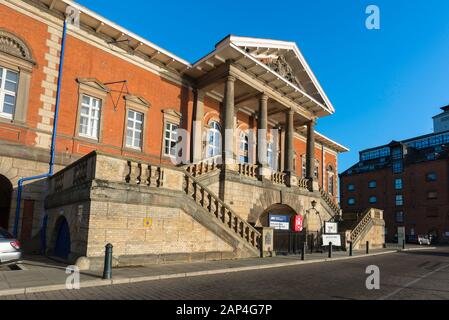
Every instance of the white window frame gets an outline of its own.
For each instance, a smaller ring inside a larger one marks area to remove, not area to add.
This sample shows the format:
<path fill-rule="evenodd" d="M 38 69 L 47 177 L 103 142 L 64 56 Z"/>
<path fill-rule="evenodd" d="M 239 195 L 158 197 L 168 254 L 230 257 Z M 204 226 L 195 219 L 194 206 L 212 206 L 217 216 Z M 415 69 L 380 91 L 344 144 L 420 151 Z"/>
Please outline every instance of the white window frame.
<path fill-rule="evenodd" d="M 172 122 L 167 121 L 166 123 L 165 121 L 164 132 L 164 155 L 170 157 L 176 157 L 177 149 L 178 137 L 178 133 L 179 125 Z M 174 147 L 171 147 L 172 143 L 174 143 Z M 169 135 L 169 137 L 167 137 L 167 132 Z M 167 147 L 168 149 L 168 154 L 167 151 Z"/>
<path fill-rule="evenodd" d="M 247 133 L 242 130 L 239 135 L 239 162 L 242 163 L 249 163 L 249 138 Z"/>
<path fill-rule="evenodd" d="M 86 94 L 83 94 L 81 98 L 82 99 L 81 104 L 81 108 L 79 118 L 79 125 L 78 132 L 79 136 L 97 140 L 99 139 L 100 123 L 102 103 L 102 99 L 97 98 Z M 87 118 L 87 133 L 81 132 L 82 124 L 81 118 Z M 88 109 L 88 115 L 83 115 L 82 111 L 83 107 Z M 89 98 L 89 104 L 84 104 L 84 98 Z"/>
<path fill-rule="evenodd" d="M 145 117 L 144 113 L 130 109 L 128 109 L 127 112 L 126 130 L 125 141 L 125 147 L 137 150 L 142 150 L 143 142 L 144 117 Z M 128 131 L 132 132 L 131 140 L 131 144 L 132 145 L 128 144 Z M 139 135 L 140 144 L 139 146 L 135 146 L 136 139 Z M 139 113 L 142 117 L 141 121 L 136 118 Z M 129 127 L 128 122 L 131 121 L 132 123 L 132 127 Z M 141 129 L 140 130 L 137 128 L 137 124 L 140 124 Z M 131 113 L 133 115 L 131 119 L 130 117 Z"/>
<path fill-rule="evenodd" d="M 270 140 L 267 144 L 267 162 L 269 167 L 273 169 L 274 169 L 274 143 L 271 141 Z"/>
<path fill-rule="evenodd" d="M 220 155 L 221 151 L 221 127 L 219 123 L 215 120 L 211 120 L 209 123 L 208 137 L 207 144 L 207 157 L 210 158 Z"/>
<path fill-rule="evenodd" d="M 9 119 L 13 119 L 14 117 L 16 107 L 17 103 L 17 95 L 19 87 L 20 76 L 19 72 L 0 66 L 2 70 L 0 76 L 1 80 L 0 83 L 0 117 L 6 118 Z M 6 90 L 6 76 L 8 71 L 17 75 L 17 82 L 15 82 L 16 87 L 16 91 L 14 92 L 15 91 Z M 14 103 L 13 110 L 12 114 L 11 114 L 4 112 L 4 105 L 5 97 L 6 95 L 13 96 L 14 98 Z"/>

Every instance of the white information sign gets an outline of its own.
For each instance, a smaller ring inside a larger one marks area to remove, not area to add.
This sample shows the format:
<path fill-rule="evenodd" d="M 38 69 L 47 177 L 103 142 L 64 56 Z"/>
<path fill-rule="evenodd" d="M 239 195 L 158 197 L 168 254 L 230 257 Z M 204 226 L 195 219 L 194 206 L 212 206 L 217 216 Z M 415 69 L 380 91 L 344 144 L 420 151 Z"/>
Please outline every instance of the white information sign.
<path fill-rule="evenodd" d="M 338 226 L 337 222 L 325 222 L 325 234 L 337 234 L 338 232 Z"/>
<path fill-rule="evenodd" d="M 330 242 L 334 246 L 341 246 L 341 237 L 338 233 L 337 235 L 322 235 L 323 245 L 324 246 L 328 246 Z"/>

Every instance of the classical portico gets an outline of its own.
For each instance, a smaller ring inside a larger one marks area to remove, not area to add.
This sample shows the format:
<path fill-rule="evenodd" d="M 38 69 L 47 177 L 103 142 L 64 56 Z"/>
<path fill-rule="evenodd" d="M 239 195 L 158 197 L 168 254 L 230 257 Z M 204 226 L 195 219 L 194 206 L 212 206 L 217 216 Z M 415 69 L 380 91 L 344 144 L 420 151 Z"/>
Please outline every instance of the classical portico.
<path fill-rule="evenodd" d="M 237 157 L 236 128 L 236 114 L 240 112 L 257 119 L 256 150 L 256 158 L 248 166 L 256 166 L 255 172 L 262 177 L 269 178 L 276 172 L 267 164 L 267 148 L 270 132 L 277 129 L 282 133 L 283 141 L 274 141 L 280 151 L 276 156 L 280 169 L 286 176 L 287 184 L 295 185 L 299 182 L 293 169 L 294 150 L 293 141 L 295 133 L 301 128 L 307 127 L 307 179 L 314 180 L 315 146 L 315 125 L 318 118 L 332 114 L 334 109 L 295 44 L 288 42 L 229 36 L 216 45 L 215 50 L 199 61 L 186 73 L 197 80 L 194 107 L 194 132 L 192 136 L 192 159 L 194 163 L 204 159 L 204 148 L 200 124 L 204 111 L 203 96 L 208 96 L 221 102 L 222 126 L 222 162 L 227 170 L 237 170 L 240 164 Z M 312 183 L 311 187 L 317 187 L 317 183 Z"/>

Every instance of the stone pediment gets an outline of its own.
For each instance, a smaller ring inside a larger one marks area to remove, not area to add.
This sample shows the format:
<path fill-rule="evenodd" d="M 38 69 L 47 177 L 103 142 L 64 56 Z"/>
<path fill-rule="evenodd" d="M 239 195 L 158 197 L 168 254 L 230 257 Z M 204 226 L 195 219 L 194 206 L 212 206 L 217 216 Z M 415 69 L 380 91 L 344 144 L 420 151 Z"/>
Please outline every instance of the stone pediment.
<path fill-rule="evenodd" d="M 20 39 L 11 33 L 4 30 L 0 29 L 0 51 L 25 60 L 34 63 L 30 50 L 24 42 Z"/>
<path fill-rule="evenodd" d="M 76 81 L 80 84 L 91 87 L 91 88 L 107 92 L 110 92 L 110 89 L 105 85 L 98 80 L 94 78 L 77 78 Z"/>
<path fill-rule="evenodd" d="M 289 65 L 285 57 L 281 55 L 280 56 L 274 57 L 259 58 L 257 59 L 266 65 L 272 70 L 296 86 L 300 88 L 302 88 L 301 84 L 300 83 L 295 76 L 293 68 Z"/>
<path fill-rule="evenodd" d="M 148 107 L 152 106 L 151 105 L 148 101 L 141 96 L 137 95 L 129 94 L 123 97 L 127 101 L 141 105 Z"/>

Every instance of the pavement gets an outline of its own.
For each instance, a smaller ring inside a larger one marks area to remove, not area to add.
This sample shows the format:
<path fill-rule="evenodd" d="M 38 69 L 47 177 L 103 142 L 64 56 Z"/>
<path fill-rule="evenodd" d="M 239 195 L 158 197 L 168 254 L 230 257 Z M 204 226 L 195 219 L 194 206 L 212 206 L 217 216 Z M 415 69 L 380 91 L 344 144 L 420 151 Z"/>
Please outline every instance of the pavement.
<path fill-rule="evenodd" d="M 178 280 L 188 278 L 227 275 L 235 273 L 262 272 L 266 270 L 274 270 L 280 268 L 291 268 L 306 267 L 304 265 L 334 263 L 346 261 L 363 260 L 380 256 L 397 254 L 398 248 L 394 247 L 380 250 L 372 250 L 368 256 L 363 252 L 354 252 L 353 256 L 349 257 L 347 252 L 335 251 L 331 259 L 327 259 L 327 253 L 306 254 L 306 261 L 301 261 L 299 256 L 282 256 L 262 259 L 258 258 L 250 259 L 215 261 L 197 263 L 162 265 L 128 268 L 113 268 L 113 280 L 101 280 L 102 272 L 96 271 L 80 272 L 80 290 L 66 290 L 66 282 L 68 275 L 66 271 L 66 265 L 39 256 L 26 258 L 19 266 L 20 270 L 0 270 L 0 299 L 27 297 L 32 297 L 36 294 L 48 292 L 60 292 L 59 298 L 64 297 L 70 299 L 67 292 L 80 291 L 90 288 L 98 288 L 103 291 L 106 286 L 117 287 L 125 284 L 135 286 L 139 283 L 158 282 L 169 279 Z M 427 249 L 432 250 L 436 248 L 410 247 L 407 252 L 414 250 L 423 251 Z"/>

